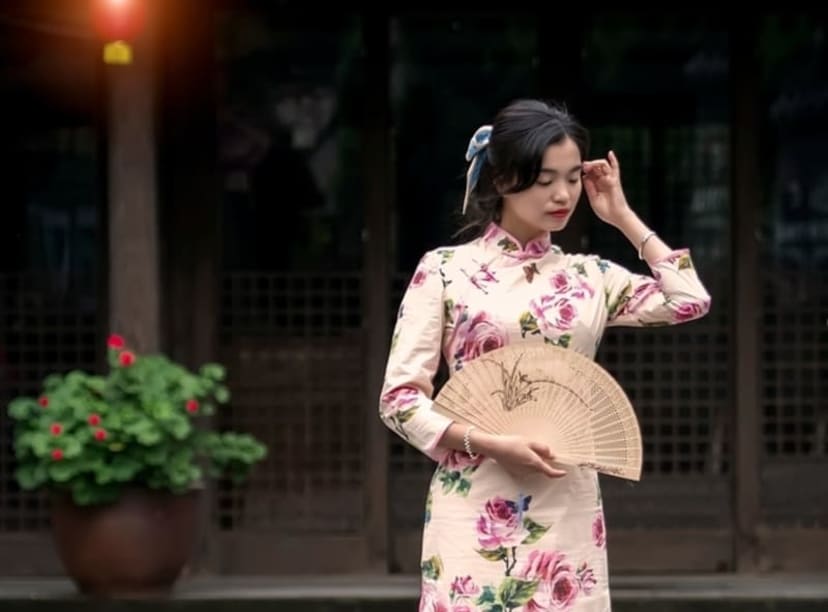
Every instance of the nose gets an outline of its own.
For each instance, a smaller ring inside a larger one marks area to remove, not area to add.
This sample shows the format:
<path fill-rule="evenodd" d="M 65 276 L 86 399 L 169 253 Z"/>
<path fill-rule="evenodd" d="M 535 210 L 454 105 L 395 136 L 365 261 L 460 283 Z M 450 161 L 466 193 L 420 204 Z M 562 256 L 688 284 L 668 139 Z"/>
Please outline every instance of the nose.
<path fill-rule="evenodd" d="M 556 203 L 566 203 L 569 198 L 569 194 L 565 184 L 561 182 L 556 183 L 554 190 L 552 194 L 552 201 Z"/>

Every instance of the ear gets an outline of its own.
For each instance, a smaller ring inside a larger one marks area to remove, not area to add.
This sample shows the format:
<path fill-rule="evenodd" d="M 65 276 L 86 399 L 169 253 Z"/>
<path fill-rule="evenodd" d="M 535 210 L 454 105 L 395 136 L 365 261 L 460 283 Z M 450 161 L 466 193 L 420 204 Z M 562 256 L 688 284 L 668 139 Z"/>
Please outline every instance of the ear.
<path fill-rule="evenodd" d="M 506 195 L 511 188 L 515 183 L 514 179 L 508 180 L 504 177 L 499 177 L 494 179 L 493 183 L 498 195 L 502 196 Z"/>

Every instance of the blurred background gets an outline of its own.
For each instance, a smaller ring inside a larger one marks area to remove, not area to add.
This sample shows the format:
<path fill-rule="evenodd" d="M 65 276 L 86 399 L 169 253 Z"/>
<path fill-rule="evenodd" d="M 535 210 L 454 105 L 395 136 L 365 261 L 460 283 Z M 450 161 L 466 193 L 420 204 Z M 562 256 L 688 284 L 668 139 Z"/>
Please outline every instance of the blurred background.
<path fill-rule="evenodd" d="M 426 490 L 434 465 L 383 427 L 377 416 L 378 391 L 398 300 L 423 250 L 449 243 L 460 221 L 466 145 L 473 131 L 512 98 L 534 96 L 563 101 L 593 132 L 593 157 L 618 152 L 629 201 L 672 247 L 689 247 L 714 302 L 706 319 L 666 330 L 614 330 L 606 337 L 598 359 L 617 376 L 639 410 L 645 443 L 645 476 L 639 484 L 604 480 L 611 567 L 622 573 L 810 571 L 828 568 L 828 342 L 828 59 L 825 11 L 730 13 L 662 6 L 641 12 L 512 2 L 490 11 L 454 3 L 403 3 L 371 13 L 358 3 L 323 6 L 285 0 L 146 0 L 142 19 L 135 19 L 129 64 L 104 62 L 107 25 L 95 22 L 87 0 L 6 0 L 0 6 L 0 391 L 0 576 L 53 575 L 61 571 L 50 541 L 48 501 L 17 489 L 6 404 L 14 395 L 36 392 L 43 377 L 54 370 L 103 367 L 106 335 L 112 330 L 191 365 L 217 359 L 228 366 L 233 404 L 218 423 L 257 433 L 268 445 L 270 454 L 245 487 L 218 486 L 204 504 L 208 527 L 194 571 L 244 575 L 352 572 L 417 574 Z M 594 251 L 643 272 L 633 247 L 582 207 L 559 242 L 567 249 Z M 157 304 L 159 316 L 125 318 L 125 304 Z"/>

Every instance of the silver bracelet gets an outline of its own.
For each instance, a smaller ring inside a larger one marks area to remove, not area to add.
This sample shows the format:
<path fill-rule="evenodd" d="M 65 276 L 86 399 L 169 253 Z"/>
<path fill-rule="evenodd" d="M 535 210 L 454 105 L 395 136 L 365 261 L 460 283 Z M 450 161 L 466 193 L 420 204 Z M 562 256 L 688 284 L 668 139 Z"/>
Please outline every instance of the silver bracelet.
<path fill-rule="evenodd" d="M 469 426 L 466 430 L 463 438 L 465 451 L 472 460 L 478 458 L 478 455 L 472 452 L 471 448 L 470 439 L 470 435 L 471 431 L 475 429 L 475 426 Z"/>
<path fill-rule="evenodd" d="M 640 260 L 644 260 L 643 251 L 644 248 L 649 239 L 656 235 L 656 232 L 652 231 L 648 231 L 642 238 L 640 242 L 638 252 L 638 256 Z"/>

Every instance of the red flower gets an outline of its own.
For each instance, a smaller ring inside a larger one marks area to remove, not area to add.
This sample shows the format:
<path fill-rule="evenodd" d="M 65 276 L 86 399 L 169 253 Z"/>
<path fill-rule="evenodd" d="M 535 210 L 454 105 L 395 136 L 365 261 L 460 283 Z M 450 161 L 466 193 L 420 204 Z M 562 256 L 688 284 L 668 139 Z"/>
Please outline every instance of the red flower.
<path fill-rule="evenodd" d="M 60 449 L 54 449 L 51 454 L 52 459 L 55 461 L 59 461 L 63 459 L 63 451 Z"/>
<path fill-rule="evenodd" d="M 63 428 L 61 424 L 59 423 L 55 423 L 51 425 L 50 430 L 53 436 L 58 436 L 63 432 Z"/>
<path fill-rule="evenodd" d="M 125 342 L 123 337 L 119 335 L 115 334 L 111 334 L 108 338 L 107 345 L 110 349 L 119 350 L 123 349 L 125 346 Z"/>
<path fill-rule="evenodd" d="M 190 414 L 197 412 L 199 408 L 199 402 L 194 399 L 189 399 L 186 403 L 186 409 Z"/>
<path fill-rule="evenodd" d="M 41 396 L 38 400 L 39 405 L 44 408 L 48 407 L 49 403 L 49 400 L 47 396 Z"/>
<path fill-rule="evenodd" d="M 99 425 L 101 422 L 101 418 L 98 414 L 94 413 L 88 417 L 88 421 L 89 425 L 94 427 Z"/>
<path fill-rule="evenodd" d="M 103 428 L 99 428 L 95 430 L 94 436 L 97 441 L 102 441 L 106 440 L 108 434 L 107 434 L 106 430 L 102 429 Z"/>
<path fill-rule="evenodd" d="M 128 351 L 123 351 L 119 356 L 119 362 L 121 366 L 126 367 L 131 366 L 135 361 L 135 356 L 132 352 Z"/>

